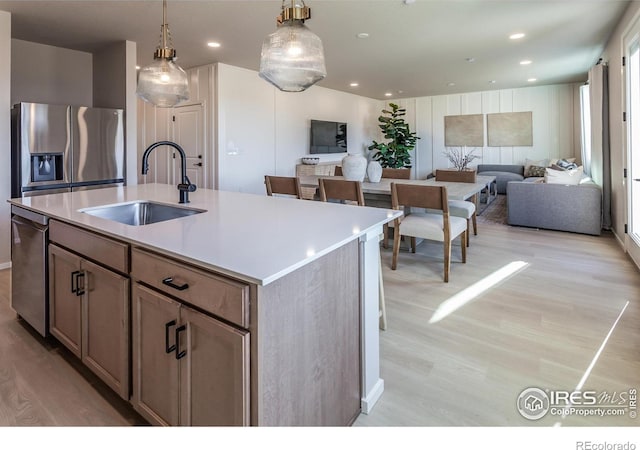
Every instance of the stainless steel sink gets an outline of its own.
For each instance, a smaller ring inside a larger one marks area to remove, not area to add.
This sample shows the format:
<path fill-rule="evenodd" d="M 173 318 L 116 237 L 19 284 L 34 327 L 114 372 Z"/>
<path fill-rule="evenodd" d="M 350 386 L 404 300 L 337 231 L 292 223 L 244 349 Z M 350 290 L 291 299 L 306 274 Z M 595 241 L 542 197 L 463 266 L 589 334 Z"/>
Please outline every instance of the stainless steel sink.
<path fill-rule="evenodd" d="M 139 201 L 130 203 L 118 204 L 84 209 L 79 211 L 87 214 L 129 225 L 138 226 L 151 224 L 206 212 L 206 210 L 191 208 L 181 207 L 148 201 Z"/>

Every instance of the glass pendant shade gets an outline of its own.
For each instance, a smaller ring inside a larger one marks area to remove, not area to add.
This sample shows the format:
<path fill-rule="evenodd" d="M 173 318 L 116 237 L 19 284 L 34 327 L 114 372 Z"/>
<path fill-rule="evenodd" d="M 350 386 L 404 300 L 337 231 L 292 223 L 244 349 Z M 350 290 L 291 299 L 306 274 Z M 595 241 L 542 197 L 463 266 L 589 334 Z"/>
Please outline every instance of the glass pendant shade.
<path fill-rule="evenodd" d="M 288 92 L 299 92 L 305 90 L 326 76 L 323 46 L 320 38 L 308 29 L 301 20 L 287 20 L 274 32 L 265 38 L 262 48 L 259 76 L 283 91 Z"/>
<path fill-rule="evenodd" d="M 151 64 L 141 69 L 138 75 L 137 95 L 144 100 L 153 104 L 159 107 L 172 107 L 181 102 L 189 99 L 189 93 L 188 78 L 186 72 L 173 62 L 172 60 L 160 57 L 155 59 Z"/>
<path fill-rule="evenodd" d="M 172 107 L 189 98 L 189 89 L 187 73 L 175 63 L 176 52 L 172 45 L 167 19 L 167 0 L 163 0 L 163 12 L 160 41 L 154 55 L 154 61 L 149 65 L 141 69 L 138 74 L 137 95 L 144 100 L 158 107 Z"/>

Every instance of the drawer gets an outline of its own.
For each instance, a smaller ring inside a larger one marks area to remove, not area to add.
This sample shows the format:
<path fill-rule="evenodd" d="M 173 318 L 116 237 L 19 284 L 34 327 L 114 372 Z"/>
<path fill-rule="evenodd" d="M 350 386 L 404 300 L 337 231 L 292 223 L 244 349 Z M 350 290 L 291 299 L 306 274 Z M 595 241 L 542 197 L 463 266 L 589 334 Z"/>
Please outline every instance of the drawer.
<path fill-rule="evenodd" d="M 77 227 L 53 220 L 51 220 L 49 227 L 49 240 L 88 258 L 101 263 L 123 273 L 129 273 L 129 245 Z"/>
<path fill-rule="evenodd" d="M 183 300 L 188 303 L 245 328 L 249 328 L 249 286 L 240 282 L 202 270 L 168 258 L 154 254 L 138 248 L 132 248 L 132 277 L 159 290 Z M 172 281 L 162 282 L 168 279 Z"/>

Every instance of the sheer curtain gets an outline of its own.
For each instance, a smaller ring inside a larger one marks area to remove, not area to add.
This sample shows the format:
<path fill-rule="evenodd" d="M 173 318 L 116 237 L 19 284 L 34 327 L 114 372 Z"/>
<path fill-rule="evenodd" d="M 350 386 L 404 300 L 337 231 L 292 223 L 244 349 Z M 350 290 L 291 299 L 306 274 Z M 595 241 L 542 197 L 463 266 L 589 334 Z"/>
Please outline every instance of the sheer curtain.
<path fill-rule="evenodd" d="M 586 84 L 580 87 L 581 135 L 581 160 L 584 173 L 591 178 L 591 121 L 590 106 L 589 85 Z"/>
<path fill-rule="evenodd" d="M 590 120 L 591 124 L 591 142 L 590 175 L 594 182 L 601 186 L 603 191 L 603 229 L 611 229 L 611 196 L 609 120 L 608 67 L 604 64 L 598 64 L 589 71 Z"/>

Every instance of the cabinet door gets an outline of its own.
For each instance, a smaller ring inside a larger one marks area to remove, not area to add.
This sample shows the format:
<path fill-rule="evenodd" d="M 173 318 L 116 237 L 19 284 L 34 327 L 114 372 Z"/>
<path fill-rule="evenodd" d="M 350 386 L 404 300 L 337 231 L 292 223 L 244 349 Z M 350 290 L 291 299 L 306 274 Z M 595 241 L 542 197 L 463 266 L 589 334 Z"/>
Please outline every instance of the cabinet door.
<path fill-rule="evenodd" d="M 175 344 L 175 332 L 179 317 L 180 307 L 179 303 L 135 283 L 132 292 L 132 335 L 133 389 L 132 404 L 137 411 L 153 424 L 166 425 L 179 425 L 179 364 L 175 356 L 175 349 L 167 353 L 167 348 Z"/>
<path fill-rule="evenodd" d="M 181 425 L 214 426 L 249 425 L 249 333 L 232 327 L 189 308 L 182 307 L 180 323 L 187 328 L 179 334 L 179 342 L 178 353 L 185 351 L 184 357 L 180 359 L 181 397 Z"/>
<path fill-rule="evenodd" d="M 81 312 L 83 279 L 84 275 L 81 271 L 80 258 L 54 245 L 49 245 L 50 310 L 50 333 L 77 356 L 81 358 L 81 325 L 82 321 Z"/>
<path fill-rule="evenodd" d="M 128 400 L 129 396 L 129 280 L 109 270 L 83 260 L 82 267 L 86 273 L 85 290 L 83 301 L 83 325 L 82 358 L 84 363 L 123 398 Z"/>

